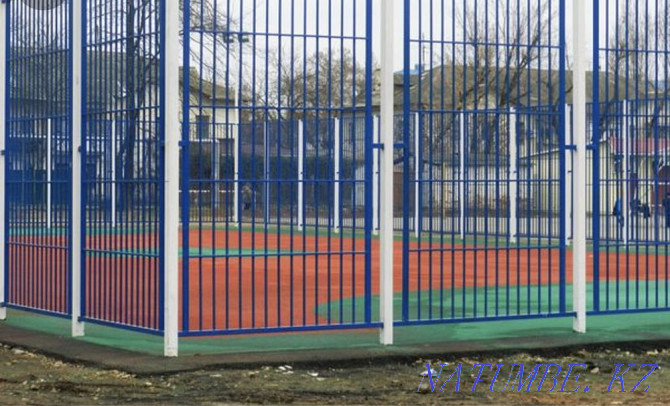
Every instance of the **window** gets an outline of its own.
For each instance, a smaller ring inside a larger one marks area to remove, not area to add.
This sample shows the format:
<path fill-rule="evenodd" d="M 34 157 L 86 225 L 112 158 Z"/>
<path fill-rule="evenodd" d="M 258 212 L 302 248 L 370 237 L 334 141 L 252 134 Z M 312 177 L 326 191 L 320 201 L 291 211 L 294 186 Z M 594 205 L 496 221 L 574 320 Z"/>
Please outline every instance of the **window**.
<path fill-rule="evenodd" d="M 200 115 L 196 117 L 197 139 L 211 139 L 212 135 L 211 133 L 210 116 L 204 115 Z"/>

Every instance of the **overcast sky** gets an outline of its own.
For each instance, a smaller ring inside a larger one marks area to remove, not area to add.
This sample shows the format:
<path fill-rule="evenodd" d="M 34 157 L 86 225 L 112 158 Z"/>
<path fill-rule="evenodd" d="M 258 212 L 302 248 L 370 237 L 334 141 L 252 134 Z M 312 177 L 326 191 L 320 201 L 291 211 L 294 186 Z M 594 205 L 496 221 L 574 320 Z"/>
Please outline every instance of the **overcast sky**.
<path fill-rule="evenodd" d="M 353 35 L 362 36 L 365 32 L 365 0 L 247 0 L 237 1 L 218 0 L 220 5 L 231 8 L 230 14 L 241 20 L 245 30 L 253 30 L 254 20 L 256 25 L 256 32 L 280 32 L 287 34 L 292 32 L 297 36 L 314 34 L 327 35 L 329 28 L 333 35 Z M 412 8 L 412 37 L 418 38 L 420 30 L 427 37 L 431 36 L 431 22 L 434 38 L 440 38 L 443 27 L 448 38 L 454 22 L 454 4 L 458 12 L 465 7 L 473 10 L 476 0 L 411 0 Z M 394 1 L 395 9 L 394 36 L 393 43 L 402 45 L 403 39 L 404 0 L 373 0 L 374 14 L 374 53 L 377 60 L 380 48 L 379 34 L 379 10 L 383 3 Z M 567 42 L 571 45 L 572 4 L 574 0 L 568 0 L 566 4 L 567 26 Z M 403 64 L 402 46 L 396 46 L 394 69 L 402 69 Z M 606 35 L 604 15 L 601 19 L 601 36 Z M 362 43 L 357 45 L 357 52 L 362 58 L 364 50 Z M 418 62 L 418 51 L 414 49 L 412 65 Z M 486 0 L 478 0 L 478 6 L 481 14 Z M 528 3 L 520 0 L 508 0 L 511 5 Z M 608 0 L 600 0 L 603 15 Z M 551 0 L 552 7 L 557 11 L 559 0 Z M 282 47 L 286 48 L 289 42 L 285 36 L 282 40 Z M 328 46 L 324 41 L 320 41 L 319 48 L 324 49 Z M 614 15 L 614 10 L 610 1 L 610 14 Z M 256 3 L 256 13 L 254 18 L 253 7 Z M 316 45 L 310 42 L 308 48 L 312 48 Z M 515 7 L 510 7 L 510 11 L 514 12 Z M 353 47 L 350 42 L 345 47 Z M 558 20 L 554 26 L 558 29 Z M 488 0 L 490 5 L 495 0 Z M 667 1 L 659 0 L 659 4 Z M 503 4 L 508 1 L 498 1 Z M 419 48 L 415 43 L 413 48 Z M 501 9 L 500 13 L 507 12 Z"/>
<path fill-rule="evenodd" d="M 251 55 L 263 55 L 266 49 L 281 50 L 281 55 L 288 55 L 287 51 L 292 48 L 295 55 L 312 55 L 317 49 L 337 53 L 341 47 L 354 51 L 360 64 L 364 64 L 366 20 L 366 0 L 204 0 L 216 3 L 221 15 L 228 15 L 244 32 L 256 32 L 255 52 L 247 51 L 247 63 Z M 444 35 L 446 41 L 453 40 L 452 30 L 454 26 L 455 14 L 461 13 L 463 9 L 473 10 L 477 5 L 482 20 L 486 4 L 492 5 L 497 3 L 503 5 L 498 13 L 513 13 L 518 9 L 517 5 L 537 4 L 537 0 L 411 0 L 411 38 L 418 39 L 422 34 L 427 38 L 438 40 Z M 379 18 L 381 6 L 392 1 L 395 6 L 394 37 L 394 70 L 403 69 L 403 38 L 404 0 L 373 0 L 373 52 L 378 62 L 380 53 Z M 630 3 L 635 4 L 635 0 L 600 0 L 601 14 L 601 39 L 609 36 L 605 22 L 605 14 L 609 12 L 610 20 L 614 21 L 615 7 Z M 568 56 L 572 48 L 572 5 L 576 0 L 566 0 Z M 665 11 L 670 0 L 638 1 L 641 8 L 649 7 L 648 14 L 655 14 L 654 7 Z M 419 46 L 415 42 L 411 47 L 411 67 L 419 62 Z M 542 0 L 553 7 L 555 14 L 560 4 L 558 0 Z M 335 39 L 329 42 L 325 36 L 347 36 L 343 41 Z M 191 0 L 192 7 L 198 7 L 201 0 Z M 584 38 L 586 45 L 591 49 L 592 41 L 588 38 Z M 558 21 L 552 21 L 553 29 L 558 31 Z M 253 44 L 246 44 L 247 49 Z M 438 62 L 441 55 L 436 55 Z M 223 26 L 226 22 L 218 22 Z M 353 36 L 359 38 L 354 41 Z"/>

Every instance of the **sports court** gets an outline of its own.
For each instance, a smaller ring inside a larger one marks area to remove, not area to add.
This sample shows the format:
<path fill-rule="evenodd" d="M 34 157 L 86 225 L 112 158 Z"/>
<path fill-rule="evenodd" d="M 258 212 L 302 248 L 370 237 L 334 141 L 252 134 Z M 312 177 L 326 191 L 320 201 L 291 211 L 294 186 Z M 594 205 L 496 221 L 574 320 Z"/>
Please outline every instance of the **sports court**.
<path fill-rule="evenodd" d="M 381 329 L 381 344 L 417 345 L 416 336 L 434 343 L 454 325 L 450 338 L 463 343 L 477 336 L 530 338 L 542 326 L 561 340 L 593 319 L 594 335 L 582 339 L 605 340 L 614 328 L 635 335 L 623 319 L 635 312 L 641 336 L 657 312 L 670 310 L 670 110 L 668 104 L 667 2 L 596 1 L 587 12 L 569 0 L 397 1 L 387 9 L 380 0 L 274 1 L 231 0 L 141 1 L 64 0 L 39 6 L 23 0 L 1 4 L 0 75 L 6 78 L 1 97 L 1 203 L 0 314 L 9 324 L 62 333 L 69 325 L 73 336 L 119 347 L 126 333 L 132 348 L 155 353 L 163 339 L 165 354 L 226 352 L 276 348 L 269 337 L 294 349 L 377 345 Z"/>

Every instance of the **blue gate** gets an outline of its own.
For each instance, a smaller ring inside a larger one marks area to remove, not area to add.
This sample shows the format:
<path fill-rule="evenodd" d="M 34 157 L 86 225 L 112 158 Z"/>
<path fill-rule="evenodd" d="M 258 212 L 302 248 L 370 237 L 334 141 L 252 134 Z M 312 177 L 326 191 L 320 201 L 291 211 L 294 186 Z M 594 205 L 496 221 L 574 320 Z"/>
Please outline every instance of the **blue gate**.
<path fill-rule="evenodd" d="M 82 3 L 84 19 L 83 85 L 82 188 L 82 249 L 82 269 L 72 270 L 73 162 L 72 112 L 73 90 L 73 54 L 72 2 L 68 1 L 47 4 L 15 1 L 7 5 L 7 106 L 5 178 L 6 230 L 5 258 L 7 303 L 12 307 L 62 316 L 72 315 L 73 271 L 81 275 L 81 320 L 154 332 L 162 330 L 161 216 L 163 196 L 162 131 L 159 118 L 161 79 L 159 72 L 161 50 L 160 31 L 163 23 L 161 1 L 143 2 L 141 6 L 119 0 L 115 2 L 99 1 Z M 112 17 L 127 24 L 112 24 Z"/>
<path fill-rule="evenodd" d="M 84 115 L 82 145 L 82 303 L 82 320 L 123 327 L 153 333 L 162 331 L 164 322 L 163 276 L 164 196 L 164 134 L 162 108 L 164 104 L 164 79 L 161 74 L 164 61 L 163 31 L 165 22 L 165 2 L 157 0 L 139 2 L 96 0 L 84 4 Z"/>
<path fill-rule="evenodd" d="M 5 291 L 7 306 L 66 317 L 71 312 L 70 295 L 71 270 L 70 266 L 71 206 L 69 196 L 71 167 L 70 106 L 71 96 L 70 53 L 70 2 L 66 1 L 53 8 L 33 7 L 29 2 L 13 1 L 6 6 L 7 18 L 7 53 L 5 85 L 7 92 L 5 155 L 5 222 L 2 226 L 6 233 L 5 255 L 6 281 Z"/>
<path fill-rule="evenodd" d="M 670 306 L 668 249 L 670 232 L 670 142 L 670 114 L 668 110 L 668 62 L 670 58 L 667 41 L 668 2 L 611 1 L 595 2 L 594 33 L 594 71 L 599 73 L 592 83 L 593 104 L 590 109 L 592 178 L 589 199 L 589 212 L 592 223 L 593 256 L 591 277 L 593 293 L 590 311 L 595 314 L 668 310 Z"/>
<path fill-rule="evenodd" d="M 193 0 L 185 3 L 183 44 L 184 48 L 182 126 L 181 199 L 182 217 L 181 335 L 204 335 L 314 329 L 371 327 L 377 318 L 372 313 L 373 289 L 372 263 L 372 130 L 372 0 L 291 2 L 287 1 L 218 1 Z"/>
<path fill-rule="evenodd" d="M 405 28 L 402 155 L 397 161 L 403 174 L 403 220 L 402 311 L 399 324 L 473 321 L 490 319 L 564 316 L 569 314 L 566 298 L 566 244 L 568 219 L 566 209 L 566 144 L 565 1 L 544 0 L 528 2 L 505 1 L 450 2 L 423 0 L 416 2 L 405 1 Z"/>

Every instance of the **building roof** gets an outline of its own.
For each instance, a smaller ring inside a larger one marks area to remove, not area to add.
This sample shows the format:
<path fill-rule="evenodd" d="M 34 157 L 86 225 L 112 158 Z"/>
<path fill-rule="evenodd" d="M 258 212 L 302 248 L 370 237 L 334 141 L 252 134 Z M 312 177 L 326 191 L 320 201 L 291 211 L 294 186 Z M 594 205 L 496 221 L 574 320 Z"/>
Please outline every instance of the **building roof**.
<path fill-rule="evenodd" d="M 647 137 L 641 138 L 637 137 L 637 138 L 630 140 L 628 144 L 628 154 L 633 155 L 643 155 L 643 156 L 659 154 L 665 154 L 670 153 L 670 139 L 666 138 L 659 138 L 658 140 L 654 137 Z M 624 141 L 622 137 L 611 136 L 606 140 L 616 154 L 621 155 L 626 153 Z"/>
<path fill-rule="evenodd" d="M 413 108 L 432 108 L 444 110 L 481 109 L 505 106 L 540 106 L 555 105 L 559 100 L 559 71 L 550 70 L 524 69 L 517 78 L 512 77 L 515 72 L 505 68 L 477 68 L 450 64 L 435 67 L 427 70 L 420 76 L 414 71 L 410 72 L 410 101 Z M 640 91 L 644 86 L 635 87 L 633 82 L 627 82 L 621 78 L 617 81 L 613 75 L 600 72 L 600 83 L 609 83 L 600 87 L 600 100 L 635 98 L 643 97 Z M 402 108 L 404 101 L 404 74 L 398 71 L 395 76 L 395 108 Z M 566 103 L 572 103 L 572 71 L 567 71 L 566 76 Z M 587 102 L 593 101 L 593 88 L 594 72 L 587 72 Z M 373 107 L 379 107 L 380 103 L 379 91 L 373 95 Z M 357 108 L 364 108 L 364 99 L 358 99 Z M 479 74 L 475 82 L 475 72 Z"/>
<path fill-rule="evenodd" d="M 68 50 L 53 51 L 37 50 L 29 48 L 20 49 L 16 48 L 12 52 L 10 66 L 10 99 L 19 101 L 22 109 L 31 108 L 26 102 L 40 104 L 52 114 L 61 114 L 67 111 L 70 97 L 68 85 L 70 79 L 68 70 L 70 54 Z M 108 109 L 122 102 L 127 97 L 129 84 L 131 77 L 135 82 L 134 88 L 149 93 L 153 87 L 158 85 L 160 59 L 156 57 L 137 56 L 129 63 L 127 53 L 90 50 L 86 54 L 86 80 L 87 102 L 89 108 Z M 219 103 L 227 101 L 235 102 L 235 92 L 211 81 L 201 78 L 196 69 L 191 69 L 189 83 L 192 94 L 198 94 L 200 88 L 204 96 Z M 26 71 L 40 76 L 40 80 L 24 80 Z M 180 83 L 183 83 L 183 67 L 180 71 Z"/>
<path fill-rule="evenodd" d="M 236 95 L 236 90 L 230 87 L 225 87 L 220 84 L 214 82 L 206 79 L 201 76 L 196 68 L 191 67 L 189 70 L 189 89 L 191 93 L 191 97 L 197 97 L 201 94 L 211 101 L 222 102 L 235 105 Z M 184 67 L 180 67 L 180 84 L 183 84 L 184 80 Z"/>

